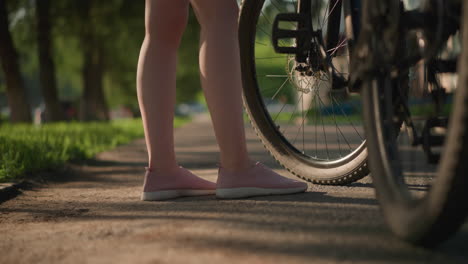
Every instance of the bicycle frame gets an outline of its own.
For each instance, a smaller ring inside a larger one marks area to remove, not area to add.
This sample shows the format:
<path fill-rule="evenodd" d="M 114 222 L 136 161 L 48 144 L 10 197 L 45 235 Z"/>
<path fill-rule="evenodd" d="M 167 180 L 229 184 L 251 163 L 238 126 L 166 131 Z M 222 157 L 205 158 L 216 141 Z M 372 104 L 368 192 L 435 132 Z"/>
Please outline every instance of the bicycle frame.
<path fill-rule="evenodd" d="M 434 57 L 434 52 L 439 49 L 442 44 L 446 42 L 447 38 L 458 29 L 458 22 L 451 19 L 446 19 L 454 16 L 446 16 L 446 12 L 459 12 L 456 16 L 460 17 L 459 13 L 461 9 L 455 7 L 461 5 L 461 1 L 455 0 L 448 1 L 440 0 L 429 0 L 432 1 L 421 10 L 403 11 L 403 5 L 401 1 L 365 1 L 365 9 L 375 10 L 371 12 L 374 16 L 374 19 L 363 19 L 366 21 L 379 21 L 380 23 L 369 24 L 364 27 L 365 28 L 359 37 L 362 43 L 360 50 L 355 52 L 351 60 L 352 66 L 356 73 L 353 77 L 351 83 L 358 83 L 358 78 L 365 78 L 368 76 L 373 75 L 375 70 L 381 70 L 388 71 L 393 69 L 383 69 L 375 65 L 386 65 L 391 64 L 398 68 L 406 69 L 411 65 L 422 59 Z M 374 34 L 380 34 L 382 43 L 394 43 L 394 41 L 385 41 L 409 31 L 420 31 L 426 39 L 430 39 L 424 49 L 411 49 L 412 54 L 403 56 L 397 54 L 398 46 L 390 47 L 383 45 L 378 45 L 369 41 Z M 452 70 L 456 68 L 456 62 L 438 61 L 435 68 L 441 69 Z M 383 24 L 379 17 L 387 15 L 381 10 L 398 10 L 399 12 L 389 16 L 392 19 Z M 368 50 L 371 48 L 382 49 L 383 47 L 387 49 L 379 53 L 379 57 L 370 57 Z M 375 47 L 368 46 L 373 44 Z"/>
<path fill-rule="evenodd" d="M 411 66 L 423 59 L 432 58 L 427 60 L 426 69 L 429 81 L 437 85 L 434 77 L 436 73 L 445 72 L 453 72 L 456 68 L 457 61 L 432 59 L 437 51 L 450 35 L 458 29 L 459 21 L 451 18 L 459 16 L 445 16 L 447 12 L 458 12 L 456 7 L 462 3 L 456 0 L 429 0 L 428 4 L 417 10 L 404 11 L 403 2 L 395 0 L 379 1 L 364 1 L 366 10 L 373 10 L 366 15 L 374 15 L 374 19 L 368 19 L 364 21 L 378 21 L 378 23 L 366 25 L 361 37 L 361 0 L 329 0 L 326 14 L 327 31 L 324 35 L 319 29 L 314 29 L 312 22 L 312 0 L 297 0 L 297 13 L 280 13 L 274 19 L 272 39 L 275 52 L 294 54 L 297 65 L 295 70 L 302 74 L 310 76 L 319 71 L 330 72 L 332 80 L 332 89 L 338 90 L 344 88 L 351 92 L 360 92 L 360 82 L 369 76 L 375 76 L 376 71 L 392 71 L 407 72 Z M 427 121 L 425 130 L 418 134 L 416 130 L 412 128 L 413 123 L 405 102 L 405 97 L 402 93 L 400 117 L 411 129 L 413 145 L 422 145 L 430 162 L 437 162 L 437 157 L 431 152 L 431 146 L 439 146 L 441 141 L 427 132 L 432 128 L 448 122 L 434 118 Z M 344 18 L 346 43 L 350 56 L 350 63 L 353 70 L 349 75 L 348 80 L 337 74 L 331 60 L 342 44 L 339 39 L 342 11 Z M 411 31 L 419 32 L 424 37 L 425 47 L 408 47 L 404 39 L 393 41 L 394 36 L 404 35 Z M 298 23 L 294 29 L 281 29 L 279 23 L 288 21 Z M 280 46 L 280 39 L 293 39 L 295 46 Z M 393 14 L 389 16 L 387 21 L 382 21 L 378 16 L 384 16 L 387 10 L 393 10 Z M 369 41 L 375 34 L 379 34 L 383 44 Z M 359 51 L 353 50 L 355 42 L 360 40 L 364 42 Z M 367 56 L 371 48 L 382 49 L 383 45 L 385 49 L 379 52 L 373 52 L 374 57 Z M 375 65 L 394 65 L 390 68 L 378 67 Z M 434 99 L 442 101 L 443 97 Z"/>
<path fill-rule="evenodd" d="M 409 137 L 413 146 L 421 145 L 427 158 L 428 163 L 437 163 L 440 155 L 433 152 L 431 148 L 444 145 L 441 136 L 434 135 L 430 132 L 432 128 L 447 128 L 448 119 L 440 118 L 442 110 L 440 106 L 446 100 L 445 91 L 435 76 L 439 73 L 457 72 L 457 59 L 442 59 L 437 57 L 437 53 L 448 40 L 459 28 L 460 20 L 460 1 L 432 0 L 417 10 L 403 11 L 402 2 L 393 1 L 366 1 L 367 14 L 375 17 L 363 19 L 372 23 L 366 24 L 360 38 L 359 50 L 355 50 L 353 60 L 355 72 L 352 82 L 356 86 L 360 86 L 358 80 L 362 80 L 390 72 L 395 76 L 393 81 L 402 87 L 394 91 L 397 100 L 394 102 L 399 122 L 404 122 L 408 128 Z M 436 114 L 426 119 L 423 131 L 415 129 L 409 109 L 405 92 L 407 86 L 401 77 L 407 78 L 412 66 L 423 61 L 426 81 L 433 86 L 430 90 Z M 394 40 L 394 36 L 414 36 L 410 39 L 404 38 Z M 393 10 L 394 14 L 384 16 L 383 11 Z M 378 19 L 383 15 L 387 20 Z M 375 40 L 380 38 L 381 42 Z"/>
<path fill-rule="evenodd" d="M 281 13 L 276 16 L 273 26 L 272 39 L 273 45 L 277 53 L 295 54 L 295 59 L 299 66 L 297 70 L 310 75 L 310 70 L 314 71 L 321 70 L 325 71 L 330 69 L 331 62 L 331 58 L 341 44 L 339 39 L 341 19 L 342 15 L 341 10 L 343 10 L 346 28 L 345 35 L 347 39 L 347 44 L 351 50 L 353 45 L 360 31 L 360 22 L 361 0 L 332 0 L 328 3 L 327 30 L 325 37 L 325 41 L 322 37 L 322 31 L 314 29 L 311 21 L 312 13 L 312 0 L 298 0 L 297 5 L 297 13 Z M 332 68 L 333 89 L 340 89 L 347 86 L 348 81 L 335 74 Z M 280 22 L 293 22 L 297 23 L 296 29 L 282 29 L 278 26 Z M 296 46 L 280 46 L 280 39 L 293 39 Z"/>
<path fill-rule="evenodd" d="M 297 5 L 297 13 L 279 13 L 275 19 L 272 39 L 276 52 L 281 53 L 287 53 L 291 54 L 296 53 L 296 62 L 305 62 L 311 47 L 310 40 L 318 37 L 318 32 L 314 30 L 311 21 L 311 16 L 312 8 L 311 4 L 313 0 L 298 0 Z M 335 10 L 340 10 L 344 7 L 344 16 L 346 23 L 346 34 L 349 40 L 354 40 L 359 33 L 360 21 L 361 0 L 330 0 L 328 7 L 328 16 L 329 25 L 334 24 L 339 25 L 341 20 L 341 12 L 332 12 Z M 333 27 L 329 26 L 326 35 L 326 42 L 327 51 L 338 45 L 339 27 Z M 287 30 L 278 28 L 278 23 L 285 21 L 297 23 L 297 29 L 293 30 L 289 29 Z M 278 44 L 280 39 L 295 39 L 296 47 L 283 47 Z"/>

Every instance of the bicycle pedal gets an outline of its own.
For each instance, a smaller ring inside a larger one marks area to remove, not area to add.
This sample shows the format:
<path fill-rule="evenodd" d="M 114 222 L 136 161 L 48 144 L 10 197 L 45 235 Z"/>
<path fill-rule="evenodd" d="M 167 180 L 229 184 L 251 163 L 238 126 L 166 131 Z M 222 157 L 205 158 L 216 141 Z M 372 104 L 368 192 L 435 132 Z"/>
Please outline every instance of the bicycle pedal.
<path fill-rule="evenodd" d="M 311 35 L 311 28 L 304 26 L 310 24 L 310 20 L 308 20 L 308 16 L 303 14 L 297 13 L 280 13 L 276 15 L 273 25 L 272 36 L 273 47 L 277 53 L 296 54 L 305 54 L 310 51 L 311 45 L 310 41 Z M 280 28 L 280 22 L 296 22 L 296 29 L 284 29 Z M 280 40 L 284 39 L 294 40 L 295 45 L 285 46 L 280 44 Z"/>

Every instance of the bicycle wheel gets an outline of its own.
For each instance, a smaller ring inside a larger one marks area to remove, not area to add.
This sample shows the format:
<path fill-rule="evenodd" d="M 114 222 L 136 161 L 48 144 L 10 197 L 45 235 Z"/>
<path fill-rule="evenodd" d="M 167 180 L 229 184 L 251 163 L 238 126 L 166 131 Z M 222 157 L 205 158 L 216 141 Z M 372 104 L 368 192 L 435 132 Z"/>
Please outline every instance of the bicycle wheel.
<path fill-rule="evenodd" d="M 411 57 L 408 46 L 408 40 L 415 36 L 420 37 L 430 33 L 419 30 L 415 27 L 411 30 L 400 30 L 411 25 L 400 25 L 398 38 L 382 29 L 382 35 L 376 34 L 376 29 L 369 25 L 369 21 L 376 25 L 380 24 L 384 26 L 398 28 L 399 16 L 374 18 L 376 8 L 371 7 L 378 2 L 368 1 L 363 10 L 370 12 L 363 15 L 363 23 L 370 29 L 366 43 L 360 42 L 356 48 L 357 52 L 363 48 L 370 51 L 369 59 L 394 52 L 394 58 L 374 60 L 374 67 L 383 70 L 371 72 L 364 80 L 363 87 L 364 116 L 371 174 L 379 202 L 386 220 L 394 234 L 414 244 L 430 247 L 434 246 L 446 239 L 462 225 L 468 212 L 468 178 L 466 177 L 468 148 L 468 52 L 466 48 L 468 41 L 468 19 L 464 17 L 464 31 L 461 35 L 456 29 L 460 26 L 459 17 L 452 16 L 450 12 L 444 14 L 444 26 L 441 45 L 431 45 L 425 40 L 435 40 L 439 37 L 416 38 L 416 43 L 425 44 L 426 48 L 436 50 L 435 56 L 426 57 L 420 61 L 415 60 L 411 63 L 399 63 L 407 58 Z M 381 41 L 384 35 L 391 36 L 395 43 L 385 42 L 385 48 Z M 450 10 L 455 14 L 461 8 L 456 6 L 444 6 L 443 10 Z M 414 77 L 418 71 L 422 77 L 423 83 L 415 83 L 419 78 Z M 450 85 L 457 80 L 457 58 L 458 56 L 458 85 Z M 404 44 L 394 41 L 405 39 Z M 468 4 L 463 8 L 467 15 Z M 463 47 L 462 55 L 457 50 Z M 395 50 L 387 47 L 401 47 Z M 402 8 L 397 4 L 395 10 Z M 387 14 L 395 12 L 387 10 Z M 397 101 L 398 107 L 393 106 Z"/>
<path fill-rule="evenodd" d="M 274 20 L 279 13 L 298 13 L 298 2 L 294 0 L 290 1 L 270 0 L 243 0 L 239 22 L 239 36 L 243 84 L 244 90 L 243 94 L 244 106 L 254 129 L 266 148 L 277 161 L 294 175 L 318 184 L 343 184 L 355 181 L 368 174 L 366 159 L 367 155 L 363 125 L 361 99 L 359 94 L 350 92 L 346 85 L 349 74 L 349 38 L 346 34 L 343 16 L 344 5 L 341 0 L 321 1 L 323 0 L 311 0 L 311 22 L 314 34 L 307 39 L 310 49 L 305 63 L 298 62 L 295 54 L 285 54 L 276 52 L 271 40 L 274 29 Z M 298 24 L 289 21 L 280 21 L 279 26 L 286 29 L 297 29 Z M 280 44 L 286 46 L 296 46 L 296 40 L 282 40 Z"/>

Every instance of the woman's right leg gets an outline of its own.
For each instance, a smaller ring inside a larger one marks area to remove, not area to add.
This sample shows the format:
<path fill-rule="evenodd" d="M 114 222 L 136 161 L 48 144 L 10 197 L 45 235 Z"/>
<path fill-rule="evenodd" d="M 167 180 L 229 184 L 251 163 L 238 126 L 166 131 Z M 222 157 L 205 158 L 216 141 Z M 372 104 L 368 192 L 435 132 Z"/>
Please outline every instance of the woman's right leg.
<path fill-rule="evenodd" d="M 138 99 L 144 126 L 146 143 L 148 151 L 150 168 L 169 169 L 174 169 L 177 165 L 174 149 L 173 125 L 176 94 L 176 73 L 177 51 L 182 36 L 187 23 L 189 2 L 185 0 L 146 0 L 145 19 L 146 35 L 140 53 L 137 75 L 137 89 Z"/>
<path fill-rule="evenodd" d="M 146 0 L 145 22 L 146 34 L 141 50 L 138 64 L 137 79 L 137 91 L 139 104 L 142 116 L 149 159 L 149 164 L 146 172 L 141 200 L 161 200 L 183 196 L 190 196 L 214 194 L 215 184 L 200 178 L 184 168 L 178 166 L 175 155 L 174 147 L 173 124 L 176 89 L 176 72 L 177 50 L 188 19 L 188 10 L 189 4 L 188 0 Z"/>

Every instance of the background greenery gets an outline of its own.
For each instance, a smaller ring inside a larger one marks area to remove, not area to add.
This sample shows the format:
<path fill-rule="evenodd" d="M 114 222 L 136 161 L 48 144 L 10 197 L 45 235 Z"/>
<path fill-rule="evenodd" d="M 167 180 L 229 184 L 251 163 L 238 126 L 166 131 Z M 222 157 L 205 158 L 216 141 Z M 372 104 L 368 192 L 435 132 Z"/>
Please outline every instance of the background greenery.
<path fill-rule="evenodd" d="M 130 0 L 59 0 L 0 0 L 0 112 L 0 182 L 21 179 L 43 171 L 54 170 L 63 166 L 66 162 L 90 159 L 97 153 L 144 136 L 136 92 L 136 73 L 139 54 L 145 33 L 145 2 Z M 188 23 L 179 49 L 177 79 L 177 103 L 199 102 L 205 104 L 200 86 L 198 63 L 199 31 L 200 27 L 191 8 Z M 131 110 L 136 119 L 113 120 L 112 110 Z M 176 116 L 174 125 L 179 126 L 190 119 Z M 50 114 L 55 113 L 68 113 L 71 108 L 76 117 Z M 41 109 L 40 118 L 35 114 Z M 56 97 L 50 96 L 50 92 L 55 93 Z M 11 114 L 22 112 L 15 116 Z M 82 114 L 83 109 L 88 112 Z"/>
<path fill-rule="evenodd" d="M 123 119 L 109 122 L 89 122 L 85 123 L 75 122 L 68 123 L 62 122 L 37 126 L 26 124 L 5 125 L 0 127 L 0 182 L 15 180 L 34 175 L 41 171 L 58 169 L 65 163 L 69 161 L 73 162 L 80 161 L 91 158 L 98 153 L 114 147 L 120 144 L 127 143 L 136 138 L 140 138 L 144 136 L 143 128 L 141 119 Z M 183 118 L 177 117 L 174 123 L 177 128 L 191 119 Z"/>
<path fill-rule="evenodd" d="M 83 79 L 82 74 L 84 61 L 81 31 L 87 24 L 91 24 L 94 36 L 103 49 L 105 58 L 104 71 L 104 88 L 105 98 L 109 108 L 113 108 L 124 105 L 130 107 L 134 110 L 138 110 L 138 104 L 136 96 L 136 68 L 140 49 L 144 36 L 144 1 L 122 0 L 108 0 L 104 1 L 88 0 L 92 7 L 87 20 L 80 13 L 83 5 L 82 1 L 69 0 L 51 1 L 51 16 L 52 54 L 56 69 L 58 95 L 61 101 L 79 101 L 83 90 Z M 19 63 L 32 109 L 42 101 L 42 97 L 39 87 L 39 70 L 36 33 L 35 1 L 25 0 L 1 0 L 6 1 L 12 37 L 19 56 Z M 191 8 L 188 22 L 179 51 L 179 62 L 177 74 L 177 103 L 196 101 L 201 92 L 198 65 L 199 25 Z M 0 73 L 0 107 L 6 100 L 3 73 Z"/>

